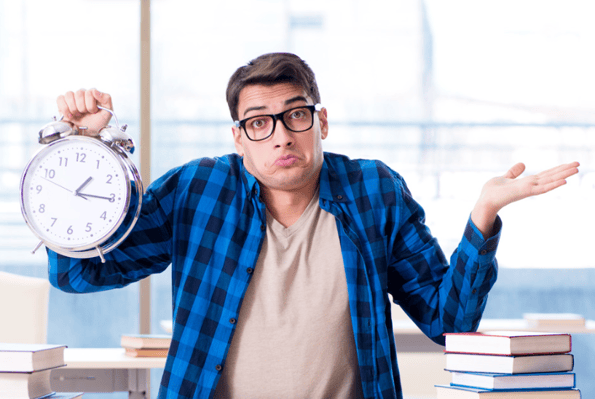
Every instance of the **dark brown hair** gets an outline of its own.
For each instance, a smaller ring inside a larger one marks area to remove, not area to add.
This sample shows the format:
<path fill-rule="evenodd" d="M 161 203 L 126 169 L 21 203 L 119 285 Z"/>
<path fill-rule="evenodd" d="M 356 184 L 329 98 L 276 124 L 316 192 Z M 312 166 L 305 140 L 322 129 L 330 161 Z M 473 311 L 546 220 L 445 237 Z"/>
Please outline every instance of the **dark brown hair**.
<path fill-rule="evenodd" d="M 314 102 L 314 104 L 320 103 L 320 97 L 314 73 L 308 65 L 302 59 L 295 55 L 290 53 L 270 53 L 258 57 L 247 64 L 237 69 L 230 79 L 228 85 L 226 93 L 227 100 L 231 116 L 234 121 L 238 119 L 238 110 L 239 96 L 242 89 L 250 85 L 272 85 L 282 83 L 292 83 L 297 85 L 304 89 L 307 94 Z"/>

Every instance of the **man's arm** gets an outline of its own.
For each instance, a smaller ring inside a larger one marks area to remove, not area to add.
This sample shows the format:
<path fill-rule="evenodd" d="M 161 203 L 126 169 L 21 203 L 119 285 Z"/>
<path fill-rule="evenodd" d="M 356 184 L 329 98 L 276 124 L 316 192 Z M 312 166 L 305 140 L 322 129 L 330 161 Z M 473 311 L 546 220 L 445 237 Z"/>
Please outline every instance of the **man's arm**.
<path fill-rule="evenodd" d="M 564 184 L 565 178 L 577 173 L 578 162 L 554 168 L 534 176 L 516 179 L 525 168 L 522 164 L 515 165 L 506 175 L 492 179 L 485 184 L 482 193 L 465 229 L 463 238 L 451 257 L 449 266 L 436 240 L 425 225 L 425 215 L 423 209 L 413 199 L 403 181 L 399 231 L 392 238 L 392 258 L 389 268 L 389 290 L 395 300 L 420 328 L 423 332 L 438 343 L 443 343 L 442 332 L 472 331 L 477 328 L 486 303 L 488 293 L 495 282 L 497 274 L 497 265 L 495 254 L 500 235 L 501 222 L 496 213 L 506 205 L 521 199 L 550 191 Z"/>

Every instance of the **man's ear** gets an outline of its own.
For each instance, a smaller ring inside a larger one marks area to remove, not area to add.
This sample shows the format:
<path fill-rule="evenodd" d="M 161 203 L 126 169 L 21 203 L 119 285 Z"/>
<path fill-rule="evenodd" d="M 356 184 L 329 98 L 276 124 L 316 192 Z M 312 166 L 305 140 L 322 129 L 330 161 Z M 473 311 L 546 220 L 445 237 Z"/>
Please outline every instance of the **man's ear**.
<path fill-rule="evenodd" d="M 327 110 L 326 108 L 322 108 L 318 113 L 320 126 L 321 134 L 321 138 L 324 139 L 328 136 L 328 132 L 329 128 L 328 123 L 328 117 Z"/>
<path fill-rule="evenodd" d="M 244 151 L 242 141 L 242 136 L 240 128 L 233 126 L 232 129 L 233 138 L 236 151 L 239 155 L 243 157 L 244 155 Z"/>

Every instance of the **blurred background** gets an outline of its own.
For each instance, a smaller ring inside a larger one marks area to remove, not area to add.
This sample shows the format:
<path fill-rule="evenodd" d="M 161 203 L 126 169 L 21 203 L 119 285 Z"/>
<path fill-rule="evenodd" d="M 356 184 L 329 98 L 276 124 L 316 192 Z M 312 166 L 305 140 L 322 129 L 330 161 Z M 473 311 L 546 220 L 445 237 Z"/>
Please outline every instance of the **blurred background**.
<path fill-rule="evenodd" d="M 38 242 L 23 222 L 19 207 L 19 180 L 28 161 L 40 147 L 36 140 L 38 130 L 57 113 L 55 98 L 67 91 L 95 87 L 112 95 L 118 120 L 129 125 L 128 132 L 140 143 L 141 69 L 150 68 L 150 148 L 143 178 L 147 184 L 171 168 L 198 157 L 212 157 L 234 152 L 229 112 L 225 100 L 226 81 L 237 68 L 265 52 L 292 51 L 307 61 L 316 73 L 323 104 L 328 110 L 331 132 L 323 144 L 326 151 L 343 153 L 351 157 L 380 159 L 404 176 L 413 194 L 426 210 L 427 223 L 448 255 L 456 248 L 469 214 L 485 180 L 504 173 L 517 162 L 525 162 L 528 175 L 572 160 L 581 162 L 580 174 L 569 179 L 568 185 L 543 197 L 528 199 L 502 210 L 503 234 L 498 253 L 501 274 L 488 303 L 485 317 L 514 318 L 525 312 L 577 312 L 594 319 L 595 263 L 591 254 L 595 188 L 595 52 L 594 2 L 586 0 L 504 0 L 497 2 L 418 0 L 233 0 L 202 2 L 187 0 L 151 0 L 151 54 L 149 64 L 141 63 L 141 0 L 0 0 L 0 270 L 24 275 L 47 276 L 46 251 L 29 254 Z M 120 290 L 92 295 L 68 295 L 51 289 L 48 341 L 76 347 L 119 346 L 120 334 L 139 330 L 139 285 Z M 580 335 L 575 340 L 577 382 L 585 397 L 595 397 L 594 338 Z M 158 321 L 171 318 L 171 274 L 167 271 L 150 279 L 151 331 L 162 332 Z M 120 398 L 126 394 L 88 394 L 89 398 Z M 154 398 L 162 370 L 155 370 L 152 380 Z"/>

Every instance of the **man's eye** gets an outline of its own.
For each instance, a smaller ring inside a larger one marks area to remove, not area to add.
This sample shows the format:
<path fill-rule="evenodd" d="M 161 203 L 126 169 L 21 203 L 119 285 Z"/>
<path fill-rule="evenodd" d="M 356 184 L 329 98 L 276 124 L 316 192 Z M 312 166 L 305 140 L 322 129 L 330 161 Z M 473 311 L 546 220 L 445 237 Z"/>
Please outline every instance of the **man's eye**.
<path fill-rule="evenodd" d="M 267 124 L 267 119 L 265 118 L 256 118 L 258 119 L 251 120 L 250 123 L 250 127 L 254 129 L 260 129 L 266 126 Z"/>
<path fill-rule="evenodd" d="M 295 110 L 289 115 L 290 119 L 300 119 L 304 118 L 305 114 L 305 111 L 301 109 L 297 110 Z"/>

